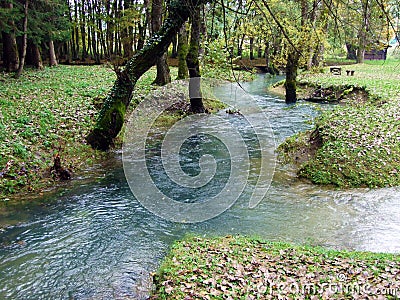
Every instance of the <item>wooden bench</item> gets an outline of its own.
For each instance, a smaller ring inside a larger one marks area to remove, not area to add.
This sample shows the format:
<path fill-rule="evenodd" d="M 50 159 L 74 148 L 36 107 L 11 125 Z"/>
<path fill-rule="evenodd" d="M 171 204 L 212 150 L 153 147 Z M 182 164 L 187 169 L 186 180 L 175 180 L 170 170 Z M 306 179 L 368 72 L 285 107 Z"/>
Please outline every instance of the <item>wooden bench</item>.
<path fill-rule="evenodd" d="M 354 76 L 355 71 L 353 70 L 346 70 L 347 77 L 348 76 Z"/>
<path fill-rule="evenodd" d="M 333 75 L 341 75 L 342 68 L 337 66 L 331 66 L 330 69 L 330 73 Z"/>

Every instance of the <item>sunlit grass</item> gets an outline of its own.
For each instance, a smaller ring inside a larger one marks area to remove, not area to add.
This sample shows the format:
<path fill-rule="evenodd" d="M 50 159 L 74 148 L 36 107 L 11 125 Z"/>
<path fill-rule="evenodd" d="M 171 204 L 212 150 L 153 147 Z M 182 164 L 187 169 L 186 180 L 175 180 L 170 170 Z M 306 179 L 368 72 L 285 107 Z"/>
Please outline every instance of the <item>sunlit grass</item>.
<path fill-rule="evenodd" d="M 326 68 L 324 73 L 320 74 L 315 74 L 300 76 L 300 81 L 310 82 L 323 87 L 328 87 L 334 85 L 353 85 L 357 87 L 363 87 L 373 96 L 388 100 L 393 99 L 400 100 L 400 61 L 392 60 L 386 61 L 368 61 L 363 64 L 346 65 L 342 67 L 342 76 L 336 76 L 329 73 L 329 68 Z M 346 70 L 355 70 L 354 76 L 346 76 Z"/>

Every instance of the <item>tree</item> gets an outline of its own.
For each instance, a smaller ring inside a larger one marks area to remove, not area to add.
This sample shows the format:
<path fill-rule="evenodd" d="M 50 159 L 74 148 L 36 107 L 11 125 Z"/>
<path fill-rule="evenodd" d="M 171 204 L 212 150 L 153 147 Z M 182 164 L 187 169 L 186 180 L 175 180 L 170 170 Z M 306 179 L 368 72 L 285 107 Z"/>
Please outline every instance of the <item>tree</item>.
<path fill-rule="evenodd" d="M 4 9 L 0 19 L 3 47 L 3 65 L 7 72 L 17 71 L 19 64 L 19 58 L 17 45 L 15 32 L 16 30 L 15 21 L 15 17 L 18 16 L 18 11 L 14 9 L 13 3 L 6 1 L 2 1 L 2 6 Z"/>
<path fill-rule="evenodd" d="M 132 92 L 137 81 L 148 69 L 156 63 L 156 58 L 167 51 L 168 47 L 172 40 L 189 16 L 191 11 L 207 0 L 192 0 L 190 3 L 185 0 L 172 0 L 169 5 L 169 14 L 160 30 L 150 39 L 145 47 L 134 55 L 127 63 L 123 70 L 116 70 L 117 78 L 112 89 L 108 95 L 98 117 L 94 128 L 87 137 L 87 141 L 94 149 L 108 150 L 114 138 L 118 135 L 123 125 L 126 109 L 131 100 Z"/>
<path fill-rule="evenodd" d="M 188 67 L 186 62 L 186 58 L 188 53 L 188 39 L 187 35 L 186 22 L 179 31 L 178 36 L 178 45 L 177 49 L 178 55 L 178 75 L 177 79 L 186 79 L 188 76 Z"/>
<path fill-rule="evenodd" d="M 167 63 L 167 51 L 157 58 L 157 64 L 156 62 L 157 70 L 157 74 L 155 79 L 153 83 L 157 85 L 164 85 L 171 82 L 171 79 L 169 67 Z M 151 20 L 152 30 L 153 35 L 160 30 L 162 22 L 163 8 L 163 0 L 152 0 Z"/>
<path fill-rule="evenodd" d="M 200 21 L 200 12 L 201 14 L 200 5 L 194 9 L 193 15 L 192 13 L 191 18 L 191 33 L 189 49 L 186 59 L 190 79 L 189 83 L 189 87 L 190 107 L 191 111 L 195 113 L 204 113 L 205 109 L 203 104 L 201 90 L 200 86 L 201 82 L 201 78 L 199 58 L 200 38 Z"/>
<path fill-rule="evenodd" d="M 16 74 L 15 77 L 15 78 L 19 78 L 21 75 L 22 74 L 25 62 L 26 53 L 27 49 L 27 40 L 28 20 L 28 12 L 29 0 L 25 0 L 24 9 L 23 33 L 23 37 L 22 46 L 21 56 L 18 69 Z"/>

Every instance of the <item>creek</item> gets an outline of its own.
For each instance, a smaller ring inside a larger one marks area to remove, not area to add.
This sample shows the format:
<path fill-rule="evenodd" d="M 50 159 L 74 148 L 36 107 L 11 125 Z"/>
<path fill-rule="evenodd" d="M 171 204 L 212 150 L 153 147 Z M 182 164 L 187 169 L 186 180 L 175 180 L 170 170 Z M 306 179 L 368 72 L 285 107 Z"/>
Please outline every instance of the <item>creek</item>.
<path fill-rule="evenodd" d="M 145 299 L 148 287 L 149 272 L 155 271 L 172 243 L 188 234 L 203 236 L 234 235 L 238 234 L 259 237 L 263 239 L 324 246 L 337 249 L 361 250 L 379 252 L 400 252 L 400 188 L 337 190 L 331 187 L 317 186 L 298 180 L 290 168 L 278 165 L 268 192 L 257 208 L 249 209 L 246 196 L 240 197 L 234 205 L 217 217 L 200 223 L 186 224 L 167 221 L 150 213 L 135 199 L 126 181 L 120 156 L 117 152 L 113 168 L 103 177 L 87 182 L 83 181 L 78 185 L 41 202 L 49 204 L 35 207 L 29 206 L 22 212 L 9 217 L 14 220 L 19 220 L 18 224 L 0 230 L 0 299 Z M 266 87 L 275 80 L 261 74 L 256 80 L 242 85 L 251 94 L 268 117 L 277 144 L 297 132 L 312 127 L 310 123 L 319 113 L 320 109 L 330 109 L 326 106 L 301 102 L 293 107 L 287 107 L 282 99 L 267 92 Z M 149 154 L 154 161 L 150 166 L 152 177 L 164 183 L 165 174 L 158 168 L 156 152 Z M 219 148 L 205 144 L 211 152 L 224 152 Z M 227 116 L 235 122 L 241 123 L 241 116 Z M 187 197 L 186 192 L 173 190 L 180 197 Z M 182 155 L 191 155 L 190 144 Z M 216 190 L 220 181 L 216 180 Z"/>

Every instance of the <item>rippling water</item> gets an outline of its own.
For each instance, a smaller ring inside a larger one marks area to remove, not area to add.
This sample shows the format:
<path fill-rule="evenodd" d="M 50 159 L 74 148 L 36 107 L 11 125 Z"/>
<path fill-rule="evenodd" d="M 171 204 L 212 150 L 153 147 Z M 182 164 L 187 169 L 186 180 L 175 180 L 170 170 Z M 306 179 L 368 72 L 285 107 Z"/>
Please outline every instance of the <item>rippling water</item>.
<path fill-rule="evenodd" d="M 0 233 L 0 299 L 138 299 L 145 297 L 148 284 L 148 273 L 155 270 L 173 241 L 191 233 L 205 236 L 242 234 L 261 237 L 265 239 L 328 246 L 333 248 L 365 250 L 383 252 L 400 252 L 400 188 L 391 188 L 375 190 L 361 189 L 339 191 L 300 182 L 284 167 L 278 168 L 267 196 L 255 209 L 248 209 L 248 189 L 232 208 L 214 219 L 199 224 L 184 224 L 168 222 L 147 212 L 132 195 L 126 182 L 120 161 L 116 159 L 116 168 L 101 180 L 74 188 L 42 208 L 32 208 L 27 212 L 30 216 L 19 225 L 7 228 Z M 318 115 L 314 105 L 303 103 L 288 109 L 281 99 L 266 95 L 264 89 L 266 78 L 260 76 L 257 80 L 244 86 L 256 99 L 268 116 L 278 142 L 298 131 L 310 127 L 304 122 Z M 152 168 L 153 177 L 164 176 L 155 163 Z M 179 197 L 183 197 L 182 191 L 178 191 Z"/>

